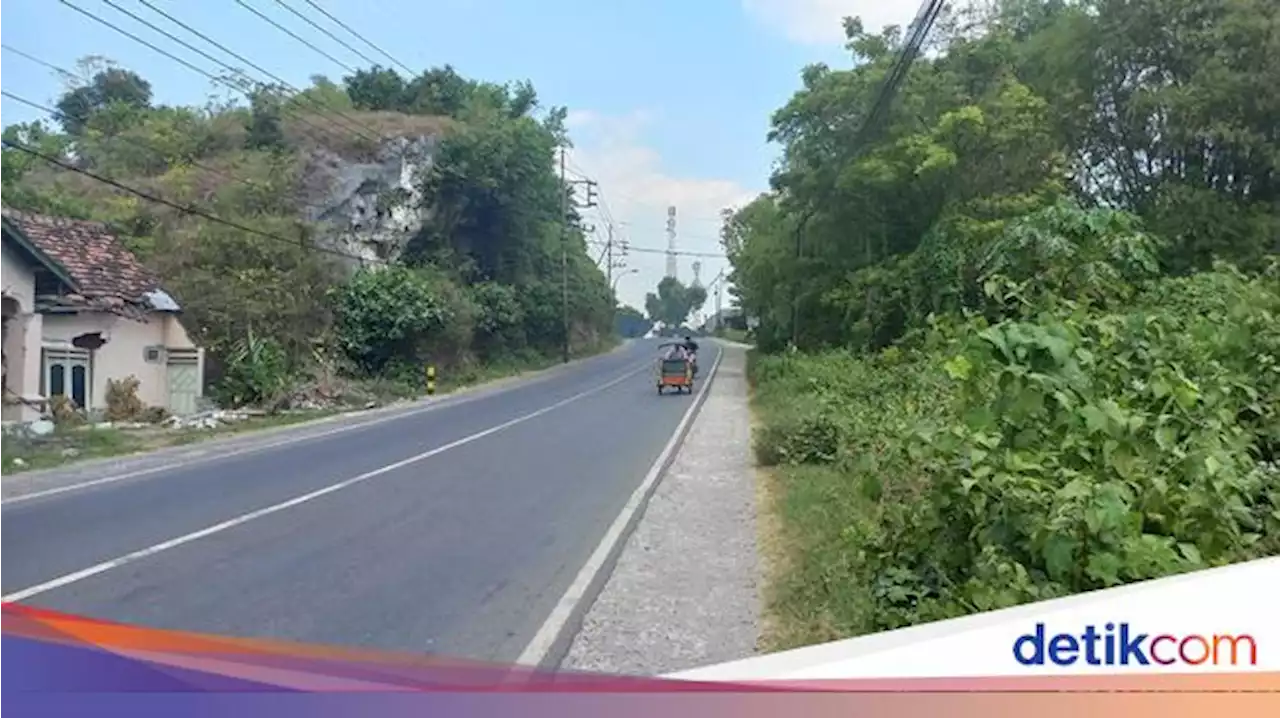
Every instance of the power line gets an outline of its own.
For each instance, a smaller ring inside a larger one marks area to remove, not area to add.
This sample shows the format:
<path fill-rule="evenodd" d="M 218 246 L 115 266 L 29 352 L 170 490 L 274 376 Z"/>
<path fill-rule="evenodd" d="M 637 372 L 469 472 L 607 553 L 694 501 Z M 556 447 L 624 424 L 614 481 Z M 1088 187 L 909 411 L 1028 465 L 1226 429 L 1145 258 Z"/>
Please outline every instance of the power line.
<path fill-rule="evenodd" d="M 198 48 L 110 0 L 102 0 L 102 2 L 160 34 L 222 67 L 257 84 L 262 84 L 247 74 L 205 51 Z M 231 56 L 255 69 L 296 93 L 301 95 L 301 91 L 276 75 L 229 49 L 157 7 L 147 0 L 137 0 L 151 10 Z M 320 111 L 329 110 L 344 120 L 343 126 L 370 142 L 379 139 L 385 142 L 386 138 L 380 136 L 376 131 L 362 126 L 342 113 L 327 107 L 317 101 L 311 100 Z M 363 134 L 363 129 L 369 129 L 375 136 Z M 303 99 L 312 100 L 307 96 L 302 94 Z"/>
<path fill-rule="evenodd" d="M 215 82 L 226 86 L 247 96 L 250 95 L 244 89 L 224 78 L 219 77 L 168 51 L 88 11 L 65 0 L 58 1 L 79 13 L 148 48 Z M 303 117 L 297 116 L 299 121 L 323 133 L 330 133 L 328 129 L 316 125 Z"/>
<path fill-rule="evenodd" d="M 377 66 L 379 64 L 362 53 L 343 40 L 339 38 L 330 31 L 323 27 L 282 0 L 275 0 L 275 2 L 297 17 L 335 41 L 373 66 Z"/>
<path fill-rule="evenodd" d="M 880 127 L 883 116 L 905 77 L 928 33 L 944 5 L 943 0 L 926 0 L 919 10 L 911 29 L 911 34 L 904 44 L 878 96 L 859 133 L 859 146 L 868 142 L 872 133 Z"/>
<path fill-rule="evenodd" d="M 184 162 L 216 175 L 258 190 L 273 191 L 273 188 L 202 163 L 194 159 L 186 158 Z M 60 121 L 65 119 L 69 116 L 57 110 L 6 91 L 0 90 L 0 95 L 30 107 L 44 111 Z M 167 159 L 164 152 L 153 145 L 123 137 L 115 137 L 110 140 L 114 143 L 123 142 L 132 146 L 146 150 L 163 159 Z M 327 209 L 323 206 L 316 205 L 300 204 L 303 209 Z"/>
<path fill-rule="evenodd" d="M 400 66 L 403 69 L 411 76 L 416 73 L 406 65 L 369 40 L 327 11 L 312 0 L 304 0 L 305 2 L 324 16 L 387 58 L 393 63 Z"/>
<path fill-rule="evenodd" d="M 14 53 L 30 61 L 60 74 L 70 79 L 76 79 L 77 75 L 73 73 L 6 44 L 0 44 L 0 49 L 6 50 Z"/>
<path fill-rule="evenodd" d="M 301 90 L 270 71 L 263 68 L 247 58 L 235 52 L 203 33 L 157 7 L 148 0 L 137 0 L 142 4 L 158 14 L 237 60 L 265 75 L 309 102 L 314 107 L 322 113 L 328 111 L 378 135 L 379 139 L 387 140 L 372 128 L 366 127 L 336 108 L 331 108 L 308 96 Z"/>
<path fill-rule="evenodd" d="M 249 226 L 223 218 L 192 206 L 179 204 L 72 165 L 54 157 L 30 148 L 20 143 L 5 139 L 0 141 L 4 146 L 38 158 L 61 169 L 83 175 L 103 184 L 110 186 L 148 201 L 174 209 L 178 211 L 264 238 L 285 243 L 295 247 L 299 246 L 299 241 L 253 228 Z M 354 260 L 364 263 L 386 264 L 384 260 L 371 260 L 332 249 L 311 245 L 310 250 Z"/>
<path fill-rule="evenodd" d="M 855 156 L 867 148 L 881 124 L 885 114 L 919 52 L 920 48 L 943 6 L 943 0 L 924 0 L 909 30 L 909 34 L 898 54 L 878 93 L 874 102 L 854 137 L 854 146 L 851 156 Z M 793 347 L 799 343 L 799 289 L 801 281 L 798 264 L 801 257 L 804 232 L 809 222 L 821 206 L 827 203 L 835 192 L 837 184 L 833 181 L 825 186 L 818 202 L 809 204 L 795 228 L 794 254 L 797 266 L 792 279 L 791 295 L 791 343 Z M 867 252 L 869 260 L 871 249 L 868 243 Z"/>
<path fill-rule="evenodd" d="M 690 251 L 686 250 L 677 250 L 673 253 L 678 256 L 685 256 L 718 259 L 728 258 L 725 253 L 704 252 Z M 643 253 L 667 254 L 669 250 L 663 248 L 647 247 L 638 247 L 628 244 L 628 250 Z M 589 240 L 592 244 L 600 245 L 604 245 L 604 240 L 597 240 Z"/>
<path fill-rule="evenodd" d="M 358 71 L 349 65 L 331 55 L 327 52 L 298 35 L 294 32 L 247 3 L 243 0 L 234 0 L 237 4 L 248 10 L 258 17 L 289 36 L 343 68 L 354 74 Z"/>
<path fill-rule="evenodd" d="M 698 222 L 723 223 L 723 217 L 698 216 L 682 216 L 680 221 L 687 222 Z M 587 177 L 587 173 L 580 167 L 571 162 L 568 162 L 568 173 L 584 179 Z M 626 200 L 630 200 L 635 203 L 642 204 L 645 202 L 634 195 L 614 191 L 611 193 L 615 198 L 619 197 Z M 602 205 L 605 204 L 601 199 Z M 608 211 L 607 207 L 603 208 Z"/>

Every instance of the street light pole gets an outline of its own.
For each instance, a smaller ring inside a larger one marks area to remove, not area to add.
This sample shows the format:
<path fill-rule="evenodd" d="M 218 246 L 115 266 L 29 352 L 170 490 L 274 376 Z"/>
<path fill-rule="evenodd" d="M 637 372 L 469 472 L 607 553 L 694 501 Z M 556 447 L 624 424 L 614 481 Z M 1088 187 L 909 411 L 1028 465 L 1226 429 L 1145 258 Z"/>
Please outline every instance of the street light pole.
<path fill-rule="evenodd" d="M 640 269 L 632 268 L 619 274 L 612 280 L 611 287 L 611 291 L 614 293 L 616 302 L 616 288 L 619 281 L 625 276 L 638 273 Z"/>

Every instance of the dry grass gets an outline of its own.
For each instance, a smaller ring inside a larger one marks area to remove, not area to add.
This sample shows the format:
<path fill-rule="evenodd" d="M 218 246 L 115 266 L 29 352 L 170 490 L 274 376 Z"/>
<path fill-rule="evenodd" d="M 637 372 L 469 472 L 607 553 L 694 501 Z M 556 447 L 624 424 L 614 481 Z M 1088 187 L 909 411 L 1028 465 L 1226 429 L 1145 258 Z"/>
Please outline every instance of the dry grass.
<path fill-rule="evenodd" d="M 757 467 L 757 542 L 762 568 L 762 607 L 758 645 L 760 652 L 775 652 L 841 639 L 859 633 L 849 622 L 838 620 L 836 616 L 861 615 L 856 592 L 843 590 L 851 546 L 843 537 L 848 519 L 863 510 L 861 492 L 849 491 L 848 478 L 832 466 L 795 466 Z M 778 421 L 800 397 L 786 392 L 779 393 L 776 386 L 755 386 L 755 375 L 751 376 L 752 441 L 758 441 L 762 430 Z"/>
<path fill-rule="evenodd" d="M 778 646 L 786 644 L 784 624 L 776 613 L 775 586 L 780 578 L 789 571 L 790 555 L 786 547 L 778 505 L 780 488 L 778 476 L 769 469 L 759 466 L 756 470 L 757 544 L 762 573 L 760 631 L 757 648 L 762 653 L 775 652 Z"/>
<path fill-rule="evenodd" d="M 287 119 L 284 128 L 286 138 L 292 143 L 305 148 L 325 148 L 345 158 L 366 159 L 374 155 L 383 139 L 444 134 L 457 126 L 456 121 L 446 117 L 422 115 L 410 115 L 394 112 L 367 112 L 347 110 L 342 116 L 299 113 L 297 117 Z"/>

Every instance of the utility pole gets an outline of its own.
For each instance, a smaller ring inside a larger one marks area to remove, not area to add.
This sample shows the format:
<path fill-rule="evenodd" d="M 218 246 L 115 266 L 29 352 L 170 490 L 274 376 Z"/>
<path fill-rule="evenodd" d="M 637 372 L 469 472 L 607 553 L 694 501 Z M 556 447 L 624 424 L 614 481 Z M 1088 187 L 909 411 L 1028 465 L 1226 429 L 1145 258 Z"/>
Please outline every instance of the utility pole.
<path fill-rule="evenodd" d="M 713 329 L 718 330 L 722 323 L 722 307 L 721 303 L 724 273 L 723 268 L 712 281 L 715 286 L 715 305 L 714 324 Z"/>
<path fill-rule="evenodd" d="M 564 334 L 562 350 L 562 359 L 564 363 L 570 362 L 571 348 L 571 328 L 569 306 L 568 275 L 568 245 L 571 233 L 569 212 L 570 194 L 574 185 L 583 184 L 587 185 L 587 198 L 586 207 L 596 207 L 595 196 L 596 182 L 589 179 L 568 181 L 566 175 L 566 148 L 563 144 L 560 149 L 560 181 L 562 194 L 561 203 L 562 227 L 562 321 Z"/>
<path fill-rule="evenodd" d="M 612 288 L 612 271 L 614 266 L 612 249 L 613 245 L 614 230 L 612 222 L 608 222 L 606 226 L 607 231 L 606 254 L 606 259 L 607 281 Z"/>
<path fill-rule="evenodd" d="M 561 205 L 562 227 L 562 321 L 564 333 L 562 351 L 562 361 L 567 364 L 570 360 L 570 328 L 568 298 L 567 252 L 569 233 L 569 225 L 568 205 L 570 188 L 566 181 L 566 149 L 562 144 L 560 156 L 560 178 L 562 197 Z"/>

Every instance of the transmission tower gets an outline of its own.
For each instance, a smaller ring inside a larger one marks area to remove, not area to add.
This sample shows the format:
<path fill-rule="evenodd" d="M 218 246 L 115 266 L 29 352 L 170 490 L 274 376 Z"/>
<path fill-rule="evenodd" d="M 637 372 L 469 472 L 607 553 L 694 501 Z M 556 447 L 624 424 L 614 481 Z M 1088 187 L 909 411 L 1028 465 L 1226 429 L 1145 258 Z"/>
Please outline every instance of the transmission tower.
<path fill-rule="evenodd" d="M 668 237 L 668 245 L 666 257 L 666 277 L 677 278 L 676 231 L 676 206 L 669 206 L 667 213 L 667 225 L 666 229 Z"/>

